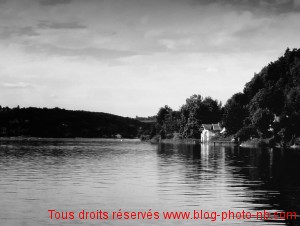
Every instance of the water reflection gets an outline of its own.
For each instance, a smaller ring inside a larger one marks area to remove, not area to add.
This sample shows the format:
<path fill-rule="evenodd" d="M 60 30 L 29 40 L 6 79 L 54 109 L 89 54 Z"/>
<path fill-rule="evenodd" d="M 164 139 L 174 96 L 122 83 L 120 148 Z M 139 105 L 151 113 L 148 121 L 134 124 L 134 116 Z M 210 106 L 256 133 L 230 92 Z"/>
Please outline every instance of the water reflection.
<path fill-rule="evenodd" d="M 52 208 L 77 211 L 84 209 L 92 210 L 103 209 L 108 211 L 125 210 L 146 210 L 168 211 L 172 210 L 185 211 L 201 210 L 222 212 L 227 210 L 236 211 L 244 210 L 253 212 L 267 210 L 271 212 L 280 211 L 295 211 L 300 214 L 300 179 L 299 170 L 300 154 L 296 151 L 272 149 L 247 149 L 234 146 L 219 146 L 180 144 L 167 144 L 153 145 L 136 141 L 76 139 L 58 140 L 43 140 L 13 141 L 0 141 L 0 150 L 0 219 L 1 225 L 72 225 L 76 224 L 93 225 L 103 224 L 108 225 L 172 225 L 176 224 L 195 225 L 195 221 L 119 221 L 93 222 L 89 221 L 53 222 L 48 220 L 47 210 Z M 285 224 L 294 225 L 300 225 L 300 221 L 267 221 L 252 219 L 247 221 L 237 220 L 224 222 L 196 221 L 197 225 L 263 225 Z"/>
<path fill-rule="evenodd" d="M 234 146 L 185 145 L 163 144 L 158 148 L 158 153 L 164 161 L 160 167 L 165 167 L 170 163 L 185 164 L 184 170 L 180 170 L 186 181 L 192 178 L 199 183 L 198 186 L 191 186 L 189 191 L 194 191 L 193 196 L 193 201 L 199 199 L 200 203 L 203 195 L 210 200 L 211 204 L 219 202 L 219 204 L 226 203 L 222 206 L 230 206 L 237 209 L 249 209 L 255 211 L 269 210 L 272 214 L 276 211 L 300 213 L 300 177 L 299 173 L 300 163 L 300 153 L 294 150 L 242 148 Z M 271 223 L 283 223 L 291 225 L 300 225 L 299 215 L 296 220 L 287 221 L 277 220 L 272 220 Z M 165 177 L 161 181 L 167 181 Z M 185 200 L 189 203 L 190 200 Z M 218 189 L 211 189 L 213 187 Z"/>

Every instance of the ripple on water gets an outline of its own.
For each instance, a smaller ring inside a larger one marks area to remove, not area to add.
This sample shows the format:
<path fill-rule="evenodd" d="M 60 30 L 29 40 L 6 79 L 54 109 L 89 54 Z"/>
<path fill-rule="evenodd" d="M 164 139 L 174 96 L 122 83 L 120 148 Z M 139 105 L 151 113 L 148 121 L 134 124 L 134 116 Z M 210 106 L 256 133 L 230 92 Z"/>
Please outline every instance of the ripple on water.
<path fill-rule="evenodd" d="M 49 220 L 47 210 L 51 209 L 79 211 L 83 209 L 92 210 L 102 209 L 109 211 L 127 210 L 134 211 L 148 210 L 159 211 L 172 211 L 201 210 L 222 212 L 227 210 L 238 211 L 258 211 L 267 210 L 273 213 L 277 210 L 284 211 L 295 211 L 300 212 L 300 198 L 299 189 L 300 185 L 299 164 L 300 156 L 296 153 L 284 153 L 276 150 L 270 151 L 266 149 L 245 149 L 232 147 L 174 144 L 163 144 L 155 145 L 134 141 L 121 142 L 117 140 L 85 139 L 44 139 L 22 142 L 18 141 L 0 142 L 0 220 L 2 225 L 74 225 L 83 223 L 79 221 L 54 222 Z M 239 220 L 222 222 L 217 221 L 219 225 L 277 225 L 284 224 L 297 225 L 298 221 L 263 221 L 253 219 L 246 221 Z M 158 221 L 114 221 L 110 220 L 105 222 L 101 221 L 101 225 L 157 225 Z M 159 223 L 165 225 L 217 225 L 214 221 L 167 221 L 160 220 Z M 99 225 L 99 222 L 86 221 L 86 225 Z"/>

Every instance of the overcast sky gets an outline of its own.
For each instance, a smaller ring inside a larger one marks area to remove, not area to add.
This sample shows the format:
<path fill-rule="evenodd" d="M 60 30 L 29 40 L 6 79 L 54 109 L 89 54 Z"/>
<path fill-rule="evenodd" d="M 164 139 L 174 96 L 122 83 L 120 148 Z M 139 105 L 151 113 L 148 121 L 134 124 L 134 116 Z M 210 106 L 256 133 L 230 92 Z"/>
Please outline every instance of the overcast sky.
<path fill-rule="evenodd" d="M 193 93 L 211 97 L 224 103 L 235 93 L 243 90 L 244 84 L 253 77 L 254 72 L 258 72 L 271 61 L 278 59 L 288 48 L 300 48 L 300 0 L 0 0 L 0 105 L 12 107 L 19 106 L 49 107 L 106 112 L 129 117 L 155 115 L 161 106 L 168 105 L 177 111 Z"/>

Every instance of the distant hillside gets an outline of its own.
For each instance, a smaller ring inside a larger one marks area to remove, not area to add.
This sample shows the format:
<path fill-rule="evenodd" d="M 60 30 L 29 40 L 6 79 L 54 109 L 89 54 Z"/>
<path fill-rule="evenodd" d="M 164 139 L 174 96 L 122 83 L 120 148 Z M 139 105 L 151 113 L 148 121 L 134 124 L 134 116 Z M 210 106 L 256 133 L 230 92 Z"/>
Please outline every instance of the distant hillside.
<path fill-rule="evenodd" d="M 118 116 L 106 113 L 102 113 L 82 111 L 73 111 L 56 108 L 52 109 L 42 108 L 19 108 L 19 107 L 11 109 L 7 107 L 2 108 L 0 105 L 0 136 L 23 136 L 46 137 L 98 137 L 107 138 L 114 137 L 118 134 L 125 138 L 133 138 L 138 136 L 145 131 L 150 126 L 135 119 Z"/>

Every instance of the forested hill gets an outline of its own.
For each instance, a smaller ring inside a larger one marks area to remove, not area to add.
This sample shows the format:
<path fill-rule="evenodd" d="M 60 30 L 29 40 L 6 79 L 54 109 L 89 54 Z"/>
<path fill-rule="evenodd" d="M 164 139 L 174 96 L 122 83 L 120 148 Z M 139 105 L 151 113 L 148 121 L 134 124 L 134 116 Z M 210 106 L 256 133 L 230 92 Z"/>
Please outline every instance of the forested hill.
<path fill-rule="evenodd" d="M 226 128 L 226 136 L 230 137 L 234 136 L 239 138 L 241 141 L 256 138 L 268 140 L 271 143 L 278 143 L 290 145 L 300 140 L 300 49 L 287 49 L 284 56 L 266 66 L 247 83 L 242 92 L 234 94 L 223 107 L 218 101 L 208 97 L 204 98 L 200 95 L 194 95 L 187 99 L 185 104 L 176 112 L 167 106 L 160 108 L 156 116 L 157 122 L 155 128 L 151 129 L 150 138 L 156 134 L 160 135 L 161 138 L 172 137 L 174 133 L 178 133 L 182 138 L 200 138 L 201 126 L 203 124 L 219 123 Z"/>
<path fill-rule="evenodd" d="M 274 138 L 275 142 L 285 142 L 293 143 L 294 138 L 300 136 L 300 49 L 287 49 L 284 55 L 264 68 L 257 74 L 246 84 L 242 93 L 236 93 L 229 99 L 224 107 L 223 124 L 231 134 L 235 133 L 244 139 L 248 139 L 249 137 Z"/>
<path fill-rule="evenodd" d="M 140 133 L 147 129 L 148 125 L 131 118 L 123 117 L 105 113 L 90 112 L 84 111 L 73 111 L 56 108 L 52 109 L 42 108 L 9 108 L 0 106 L 0 136 L 23 136 L 46 137 L 114 137 L 118 134 L 125 138 L 133 138 L 139 136 Z"/>

